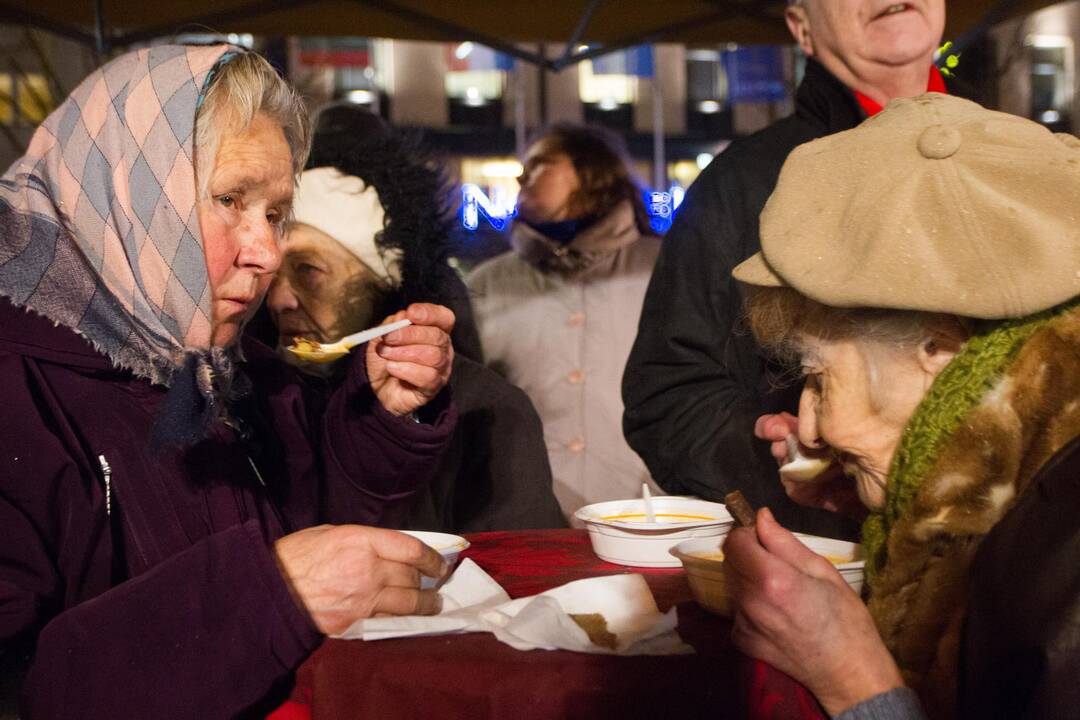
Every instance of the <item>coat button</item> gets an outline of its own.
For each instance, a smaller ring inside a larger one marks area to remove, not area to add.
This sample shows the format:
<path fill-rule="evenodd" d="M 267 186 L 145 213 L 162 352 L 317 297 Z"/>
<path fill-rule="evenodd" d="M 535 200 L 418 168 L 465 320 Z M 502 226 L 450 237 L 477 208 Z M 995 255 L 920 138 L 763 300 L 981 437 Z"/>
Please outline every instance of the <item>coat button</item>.
<path fill-rule="evenodd" d="M 571 327 L 583 327 L 585 320 L 585 314 L 582 312 L 574 312 L 567 318 L 567 325 Z"/>
<path fill-rule="evenodd" d="M 567 375 L 567 382 L 573 385 L 582 384 L 580 383 L 584 382 L 585 376 L 584 372 L 580 370 L 574 370 Z"/>
<path fill-rule="evenodd" d="M 570 441 L 567 445 L 568 449 L 573 452 L 580 452 L 584 450 L 585 446 L 585 442 L 583 438 L 577 437 Z"/>

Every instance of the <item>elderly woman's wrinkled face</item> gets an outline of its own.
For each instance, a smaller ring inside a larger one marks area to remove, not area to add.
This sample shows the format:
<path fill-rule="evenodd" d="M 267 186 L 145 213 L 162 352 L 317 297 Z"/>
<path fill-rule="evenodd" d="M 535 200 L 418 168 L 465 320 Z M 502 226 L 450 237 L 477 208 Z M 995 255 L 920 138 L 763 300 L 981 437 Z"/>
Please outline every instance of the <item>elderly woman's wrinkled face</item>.
<path fill-rule="evenodd" d="M 375 274 L 360 260 L 332 237 L 309 225 L 297 223 L 290 227 L 282 246 L 284 260 L 268 294 L 267 305 L 279 333 L 279 347 L 289 346 L 297 336 L 329 343 L 377 323 L 378 298 L 385 288 Z"/>
<path fill-rule="evenodd" d="M 221 138 L 209 183 L 209 197 L 200 199 L 197 206 L 212 296 L 212 344 L 219 347 L 227 346 L 237 339 L 244 324 L 257 309 L 281 260 L 278 244 L 281 238 L 283 223 L 290 210 L 293 191 L 292 159 L 290 149 L 280 126 L 263 114 L 258 114 L 248 128 L 238 133 L 227 133 Z"/>
<path fill-rule="evenodd" d="M 927 357 L 924 350 L 905 352 L 872 342 L 853 340 L 828 341 L 804 336 L 801 341 L 803 370 L 806 379 L 799 406 L 799 440 L 809 447 L 829 446 L 837 455 L 846 473 L 854 478 L 861 501 L 873 510 L 884 505 L 886 477 L 902 432 L 936 375 L 953 355 L 931 348 L 929 352 L 937 357 Z"/>
<path fill-rule="evenodd" d="M 541 139 L 530 148 L 524 160 L 522 174 L 519 178 L 520 190 L 517 209 L 522 218 L 531 223 L 557 222 L 576 218 L 576 214 L 572 204 L 573 195 L 581 186 L 580 180 L 569 156 L 564 153 L 551 151 Z"/>

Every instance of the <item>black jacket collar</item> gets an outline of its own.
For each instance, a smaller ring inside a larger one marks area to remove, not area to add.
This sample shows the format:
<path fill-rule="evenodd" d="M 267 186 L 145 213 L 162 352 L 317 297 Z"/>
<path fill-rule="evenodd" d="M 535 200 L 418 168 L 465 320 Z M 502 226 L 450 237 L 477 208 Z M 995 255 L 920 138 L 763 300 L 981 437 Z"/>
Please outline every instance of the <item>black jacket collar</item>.
<path fill-rule="evenodd" d="M 804 77 L 798 88 L 796 95 L 796 116 L 820 130 L 820 135 L 827 135 L 849 129 L 861 123 L 866 117 L 853 92 L 833 76 L 825 67 L 815 60 L 807 58 Z"/>

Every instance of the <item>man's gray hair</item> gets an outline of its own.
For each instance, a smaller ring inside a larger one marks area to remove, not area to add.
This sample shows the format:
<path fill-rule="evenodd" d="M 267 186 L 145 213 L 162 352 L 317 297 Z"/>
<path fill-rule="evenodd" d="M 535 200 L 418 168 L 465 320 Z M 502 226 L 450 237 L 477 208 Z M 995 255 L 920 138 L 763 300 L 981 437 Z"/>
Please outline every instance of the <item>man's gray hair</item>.
<path fill-rule="evenodd" d="M 242 52 L 224 64 L 213 79 L 196 114 L 195 125 L 195 167 L 198 198 L 205 199 L 209 194 L 209 179 L 213 173 L 216 154 L 223 135 L 230 132 L 243 132 L 260 112 L 265 114 L 282 128 L 291 152 L 293 174 L 299 175 L 306 161 L 310 147 L 311 127 L 309 116 L 301 98 L 264 58 L 253 52 Z"/>

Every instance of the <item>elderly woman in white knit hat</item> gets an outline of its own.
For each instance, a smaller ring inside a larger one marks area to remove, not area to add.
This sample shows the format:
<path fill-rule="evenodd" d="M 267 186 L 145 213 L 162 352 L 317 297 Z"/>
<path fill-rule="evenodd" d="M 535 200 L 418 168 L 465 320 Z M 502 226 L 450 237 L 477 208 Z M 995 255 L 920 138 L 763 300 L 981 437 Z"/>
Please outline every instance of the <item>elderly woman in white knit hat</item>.
<path fill-rule="evenodd" d="M 1055 135 L 1034 123 L 939 94 L 892 102 L 880 115 L 848 131 L 803 145 L 790 156 L 761 219 L 762 250 L 733 271 L 748 289 L 748 316 L 754 334 L 765 347 L 799 361 L 806 379 L 797 420 L 798 441 L 835 459 L 870 512 L 863 531 L 869 590 L 865 606 L 826 559 L 811 553 L 762 509 L 755 530 L 735 530 L 724 547 L 735 606 L 734 639 L 742 649 L 804 682 L 830 714 L 847 718 L 922 717 L 917 698 L 931 716 L 1057 717 L 1075 711 L 1080 663 L 1080 571 L 1075 560 L 1080 541 L 1080 440 L 1080 317 L 1076 303 L 1080 290 L 1080 152 L 1075 138 Z"/>
<path fill-rule="evenodd" d="M 267 298 L 278 327 L 280 346 L 287 346 L 300 336 L 326 343 L 378 323 L 380 304 L 375 301 L 376 293 L 400 281 L 399 253 L 382 251 L 374 240 L 384 227 L 384 212 L 376 190 L 358 177 L 343 174 L 332 166 L 305 170 L 294 198 L 293 221 L 282 245 L 285 262 Z M 306 366 L 309 372 L 333 368 L 331 363 Z M 297 296 L 312 295 L 309 302 L 300 303 Z M 294 287 L 298 292 L 289 292 L 292 302 L 285 299 L 285 291 Z M 296 362 L 296 355 L 284 353 L 286 359 Z"/>
<path fill-rule="evenodd" d="M 451 215 L 445 210 L 446 182 L 439 165 L 409 136 L 386 127 L 377 138 L 366 132 L 347 139 L 316 134 L 310 166 L 302 173 L 293 201 L 293 219 L 282 245 L 283 263 L 267 295 L 267 307 L 277 330 L 277 344 L 282 356 L 306 374 L 312 390 L 330 392 L 344 379 L 343 363 L 303 363 L 286 349 L 298 336 L 328 342 L 379 323 L 388 314 L 396 320 L 404 307 L 420 302 L 447 304 L 468 326 L 470 314 L 463 285 L 447 262 Z M 491 370 L 457 352 L 457 342 L 469 345 L 468 328 L 462 328 L 462 335 L 454 338 L 455 354 L 449 381 L 460 419 L 433 479 L 414 498 L 404 527 L 458 533 L 565 526 L 552 490 L 551 472 L 538 414 L 527 396 Z M 356 129 L 360 111 L 337 110 L 334 118 Z"/>

